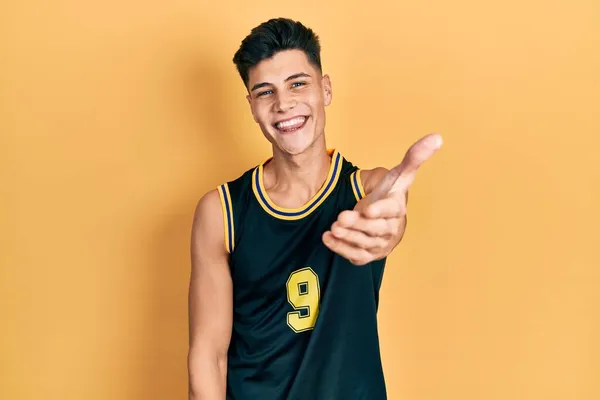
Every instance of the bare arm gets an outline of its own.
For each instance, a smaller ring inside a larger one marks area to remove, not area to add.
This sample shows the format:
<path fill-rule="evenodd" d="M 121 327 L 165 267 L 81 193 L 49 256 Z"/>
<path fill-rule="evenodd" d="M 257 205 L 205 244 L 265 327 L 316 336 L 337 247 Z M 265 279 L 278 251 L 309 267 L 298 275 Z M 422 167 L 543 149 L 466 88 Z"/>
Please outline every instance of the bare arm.
<path fill-rule="evenodd" d="M 231 336 L 232 322 L 232 285 L 224 239 L 223 217 L 218 193 L 216 190 L 208 193 L 199 201 L 195 212 L 192 231 L 191 250 L 192 267 L 189 291 L 189 308 L 190 340 L 188 358 L 189 386 L 189 400 L 224 400 L 226 395 L 227 352 Z"/>
<path fill-rule="evenodd" d="M 366 195 L 370 194 L 388 172 L 389 172 L 387 168 L 381 167 L 376 168 L 367 170 L 361 170 L 360 172 L 364 190 Z"/>
<path fill-rule="evenodd" d="M 331 250 L 344 257 L 357 265 L 364 265 L 372 261 L 382 259 L 388 255 L 402 239 L 406 228 L 406 214 L 408 198 L 408 191 L 421 164 L 430 158 L 442 146 L 442 137 L 438 134 L 432 134 L 424 137 L 410 147 L 401 163 L 389 170 L 382 168 L 361 171 L 360 176 L 366 195 L 356 205 L 353 210 L 342 211 L 338 217 L 337 221 L 333 223 L 330 231 L 326 231 L 323 235 L 323 242 Z"/>

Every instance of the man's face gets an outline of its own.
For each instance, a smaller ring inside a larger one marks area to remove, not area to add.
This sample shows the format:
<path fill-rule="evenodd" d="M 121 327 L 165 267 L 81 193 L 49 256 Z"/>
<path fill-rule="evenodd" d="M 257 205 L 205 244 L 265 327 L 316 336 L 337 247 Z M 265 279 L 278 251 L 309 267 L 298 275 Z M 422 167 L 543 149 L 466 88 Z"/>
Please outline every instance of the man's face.
<path fill-rule="evenodd" d="M 308 60 L 305 54 L 300 50 L 288 50 L 277 53 L 271 58 L 262 61 L 249 71 L 249 80 L 248 84 L 249 92 L 248 99 L 254 119 L 259 125 L 263 133 L 269 141 L 283 152 L 294 155 L 302 153 L 309 147 L 323 134 L 325 126 L 325 107 L 331 103 L 331 84 L 328 76 L 323 76 Z"/>

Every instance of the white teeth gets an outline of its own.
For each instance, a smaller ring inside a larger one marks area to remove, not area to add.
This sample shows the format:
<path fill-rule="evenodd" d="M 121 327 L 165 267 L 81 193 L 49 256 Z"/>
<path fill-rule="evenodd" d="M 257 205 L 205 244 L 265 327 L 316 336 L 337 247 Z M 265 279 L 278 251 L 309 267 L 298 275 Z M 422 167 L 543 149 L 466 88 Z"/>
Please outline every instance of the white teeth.
<path fill-rule="evenodd" d="M 286 121 L 275 124 L 278 129 L 284 129 L 294 127 L 297 125 L 302 125 L 305 121 L 305 117 L 299 117 Z"/>

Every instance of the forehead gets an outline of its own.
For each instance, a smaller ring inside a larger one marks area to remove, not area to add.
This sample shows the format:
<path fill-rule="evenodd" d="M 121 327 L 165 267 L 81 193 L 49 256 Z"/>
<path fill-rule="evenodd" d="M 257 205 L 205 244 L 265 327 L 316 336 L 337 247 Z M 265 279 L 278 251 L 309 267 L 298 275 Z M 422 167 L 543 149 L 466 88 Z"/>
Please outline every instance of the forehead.
<path fill-rule="evenodd" d="M 316 78 L 318 71 L 308 60 L 308 58 L 302 50 L 286 50 L 277 53 L 271 58 L 263 60 L 255 66 L 249 70 L 249 79 L 248 86 L 251 87 L 257 83 L 267 82 L 276 84 L 283 81 L 291 75 L 304 72 Z"/>

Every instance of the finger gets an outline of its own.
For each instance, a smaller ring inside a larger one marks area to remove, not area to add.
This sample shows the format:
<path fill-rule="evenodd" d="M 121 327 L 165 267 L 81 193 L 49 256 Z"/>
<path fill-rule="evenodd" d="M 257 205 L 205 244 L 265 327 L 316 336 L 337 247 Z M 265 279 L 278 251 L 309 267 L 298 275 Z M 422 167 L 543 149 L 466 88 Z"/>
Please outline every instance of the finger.
<path fill-rule="evenodd" d="M 411 146 L 406 153 L 401 163 L 390 170 L 372 192 L 374 198 L 378 200 L 388 194 L 392 188 L 399 180 L 403 183 L 395 186 L 401 190 L 407 190 L 414 180 L 418 168 L 434 154 L 442 146 L 442 137 L 438 134 L 430 134 L 420 139 Z"/>
<path fill-rule="evenodd" d="M 376 251 L 384 248 L 387 242 L 385 237 L 377 236 L 370 236 L 361 231 L 339 227 L 339 225 L 334 223 L 331 229 L 332 234 L 337 238 L 357 247 L 371 251 Z"/>
<path fill-rule="evenodd" d="M 375 219 L 365 218 L 360 218 L 352 225 L 351 229 L 363 232 L 367 235 L 376 237 L 378 236 L 383 237 L 387 237 L 396 233 L 401 222 L 400 218 L 379 218 Z"/>
<path fill-rule="evenodd" d="M 323 236 L 323 242 L 329 249 L 347 259 L 355 265 L 363 265 L 371 261 L 373 257 L 367 250 L 353 246 L 340 239 L 335 238 L 332 233 L 328 231 Z"/>
<path fill-rule="evenodd" d="M 406 205 L 403 200 L 396 197 L 387 197 L 385 198 L 367 205 L 362 211 L 362 215 L 367 218 L 373 219 L 382 218 L 397 218 L 406 214 Z"/>
<path fill-rule="evenodd" d="M 424 137 L 415 143 L 410 147 L 401 163 L 390 170 L 393 176 L 397 176 L 397 181 L 401 181 L 402 185 L 395 185 L 402 190 L 406 191 L 413 181 L 420 166 L 432 157 L 435 152 L 440 148 L 443 142 L 441 135 L 437 134 L 431 134 Z"/>
<path fill-rule="evenodd" d="M 403 164 L 403 171 L 415 171 L 426 161 L 433 156 L 433 155 L 442 145 L 443 141 L 441 135 L 437 134 L 430 134 L 422 138 L 413 144 L 408 150 L 401 164 Z"/>
<path fill-rule="evenodd" d="M 338 218 L 336 222 L 338 224 L 342 227 L 348 228 L 352 227 L 355 223 L 360 217 L 360 212 L 353 210 L 343 210 L 338 216 Z"/>

